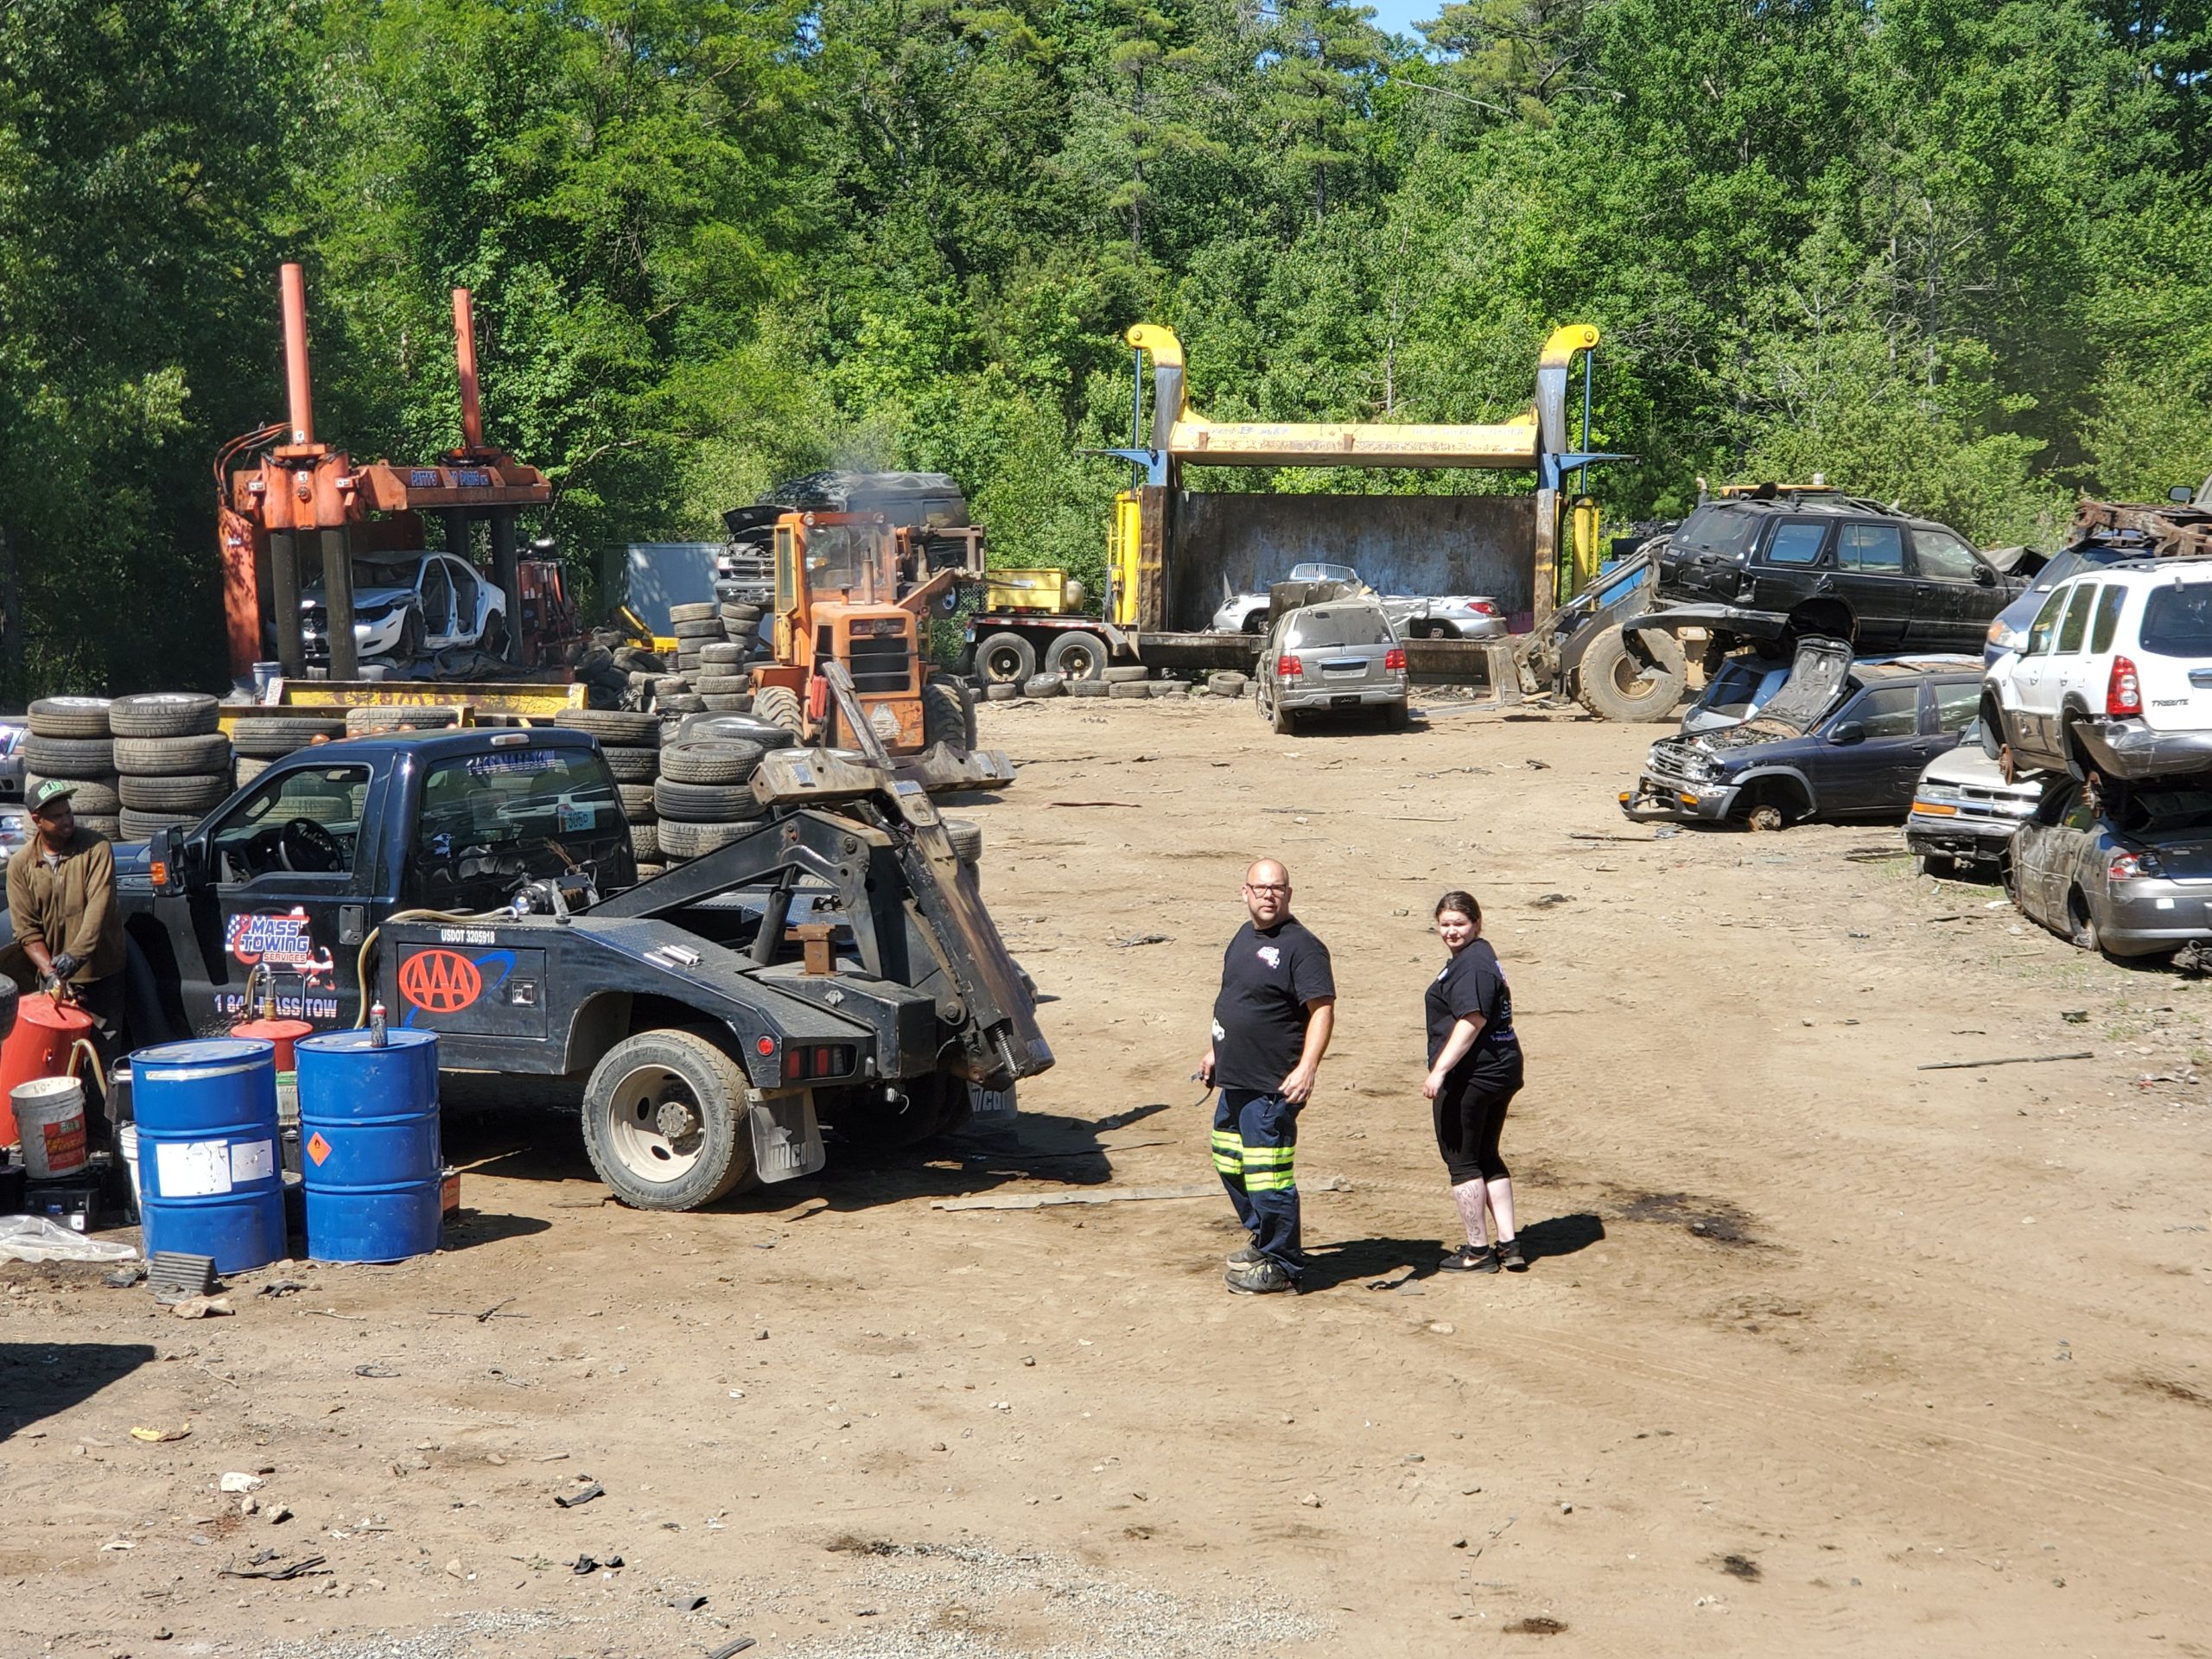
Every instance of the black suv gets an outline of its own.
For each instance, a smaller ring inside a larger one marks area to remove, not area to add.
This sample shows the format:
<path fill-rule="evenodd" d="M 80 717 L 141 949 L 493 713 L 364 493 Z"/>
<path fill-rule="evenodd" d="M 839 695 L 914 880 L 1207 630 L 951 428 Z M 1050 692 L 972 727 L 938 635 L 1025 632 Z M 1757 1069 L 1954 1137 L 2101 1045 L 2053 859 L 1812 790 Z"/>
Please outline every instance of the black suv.
<path fill-rule="evenodd" d="M 1990 624 L 2024 588 L 2024 580 L 2001 575 L 1956 533 L 1939 524 L 1904 515 L 1870 501 L 1820 490 L 1707 501 L 1655 549 L 1658 589 L 1653 610 L 1624 624 L 1624 631 L 1707 629 L 1719 654 L 1746 643 L 1785 658 L 1797 637 L 1818 635 L 1845 639 L 1860 654 L 1916 651 L 1980 652 Z"/>

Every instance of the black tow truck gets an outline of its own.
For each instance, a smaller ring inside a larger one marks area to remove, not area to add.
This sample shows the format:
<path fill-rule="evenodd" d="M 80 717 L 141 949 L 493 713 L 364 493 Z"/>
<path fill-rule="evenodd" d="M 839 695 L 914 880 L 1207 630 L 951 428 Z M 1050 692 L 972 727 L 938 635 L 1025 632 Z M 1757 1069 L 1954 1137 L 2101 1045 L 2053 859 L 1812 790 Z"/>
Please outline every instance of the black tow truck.
<path fill-rule="evenodd" d="M 582 1133 L 594 1166 L 620 1200 L 645 1209 L 690 1210 L 752 1184 L 786 1179 L 823 1166 L 824 1122 L 842 1139 L 905 1142 L 1013 1105 L 1014 1084 L 1052 1065 L 1028 979 L 1009 955 L 931 799 L 931 789 L 992 787 L 1012 780 L 1004 755 L 938 748 L 893 760 L 855 715 L 866 750 L 771 750 L 752 779 L 762 811 L 752 830 L 719 849 L 638 884 L 615 784 L 592 735 L 562 727 L 478 728 L 356 739 L 297 753 L 274 764 L 195 826 L 166 829 L 150 845 L 118 847 L 118 891 L 130 945 L 135 1043 L 226 1031 L 262 1006 L 251 979 L 272 975 L 277 1008 L 322 1027 L 362 1023 L 365 984 L 396 1025 L 437 1032 L 442 1070 L 583 1081 Z M 851 700 L 833 665 L 832 695 Z"/>

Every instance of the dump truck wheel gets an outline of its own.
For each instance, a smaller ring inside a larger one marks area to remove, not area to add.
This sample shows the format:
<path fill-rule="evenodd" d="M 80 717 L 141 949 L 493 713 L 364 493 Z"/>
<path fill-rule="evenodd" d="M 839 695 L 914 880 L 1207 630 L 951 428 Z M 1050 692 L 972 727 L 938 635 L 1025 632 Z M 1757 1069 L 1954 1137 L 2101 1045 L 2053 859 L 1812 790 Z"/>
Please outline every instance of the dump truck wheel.
<path fill-rule="evenodd" d="M 709 1204 L 746 1182 L 753 1175 L 744 1074 L 734 1059 L 702 1033 L 677 1027 L 641 1033 L 614 1046 L 594 1068 L 584 1094 L 582 1124 L 588 1155 L 607 1187 L 624 1205 L 645 1210 L 683 1211 Z"/>
<path fill-rule="evenodd" d="M 1101 679 L 1109 658 L 1104 641 L 1096 635 L 1079 631 L 1059 634 L 1045 652 L 1044 666 L 1047 672 L 1058 673 L 1069 682 Z"/>
<path fill-rule="evenodd" d="M 755 691 L 752 713 L 760 720 L 768 724 L 783 728 L 796 734 L 803 734 L 805 727 L 798 695 L 787 687 L 772 686 Z"/>
<path fill-rule="evenodd" d="M 1589 711 L 1605 719 L 1625 721 L 1656 721 L 1667 719 L 1680 698 L 1686 683 L 1686 668 L 1680 644 L 1672 635 L 1649 631 L 1637 636 L 1648 662 L 1630 647 L 1618 626 L 1601 632 L 1586 650 L 1580 666 L 1579 699 Z"/>
<path fill-rule="evenodd" d="M 1002 632 L 988 636 L 975 649 L 976 672 L 987 683 L 1008 684 L 1017 687 L 1037 674 L 1037 656 L 1032 645 L 1018 634 Z"/>
<path fill-rule="evenodd" d="M 957 748 L 973 750 L 976 746 L 973 692 L 948 673 L 935 672 L 926 680 L 921 696 L 925 747 L 944 741 Z"/>

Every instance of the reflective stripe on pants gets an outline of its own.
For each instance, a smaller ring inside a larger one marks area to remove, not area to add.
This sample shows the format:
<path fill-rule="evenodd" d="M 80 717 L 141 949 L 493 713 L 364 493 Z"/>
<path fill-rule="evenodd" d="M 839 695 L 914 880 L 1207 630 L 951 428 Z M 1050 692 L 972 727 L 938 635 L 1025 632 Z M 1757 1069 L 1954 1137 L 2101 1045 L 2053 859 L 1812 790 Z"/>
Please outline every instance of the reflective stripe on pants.
<path fill-rule="evenodd" d="M 1297 1108 L 1276 1095 L 1223 1088 L 1218 1094 L 1212 1139 L 1213 1160 L 1242 1224 L 1252 1236 L 1255 1248 L 1296 1277 L 1303 1269 L 1300 1206 L 1294 1176 Z"/>

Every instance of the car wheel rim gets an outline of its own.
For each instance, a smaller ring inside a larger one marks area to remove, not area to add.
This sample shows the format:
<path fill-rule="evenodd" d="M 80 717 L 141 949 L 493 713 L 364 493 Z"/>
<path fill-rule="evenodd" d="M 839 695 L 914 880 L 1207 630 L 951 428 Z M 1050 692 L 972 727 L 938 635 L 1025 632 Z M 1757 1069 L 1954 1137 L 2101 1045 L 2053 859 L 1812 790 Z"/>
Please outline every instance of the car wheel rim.
<path fill-rule="evenodd" d="M 610 1151 L 628 1175 L 641 1182 L 659 1185 L 677 1183 L 692 1173 L 705 1148 L 705 1123 L 694 1092 L 679 1074 L 663 1066 L 643 1066 L 626 1074 L 610 1092 L 605 1111 L 606 1141 Z"/>

